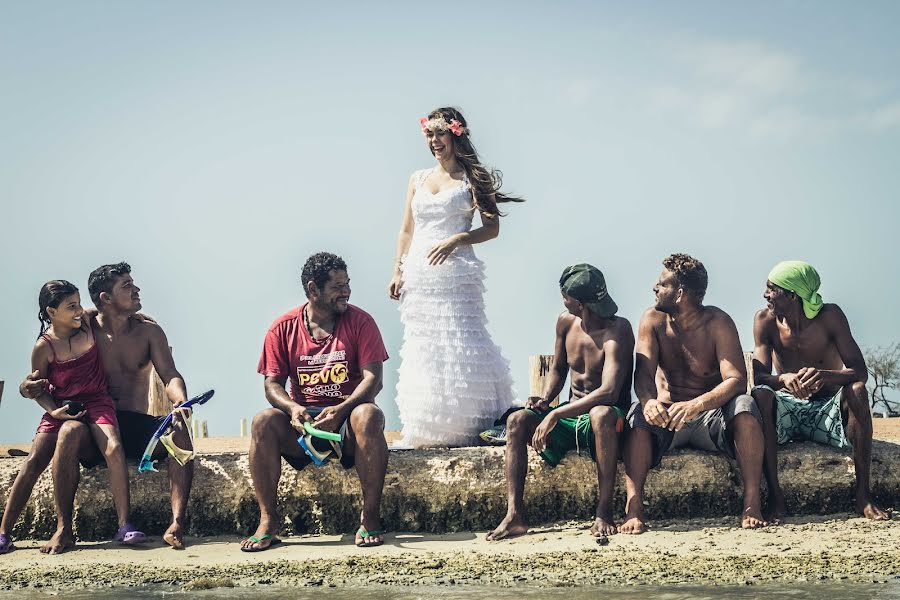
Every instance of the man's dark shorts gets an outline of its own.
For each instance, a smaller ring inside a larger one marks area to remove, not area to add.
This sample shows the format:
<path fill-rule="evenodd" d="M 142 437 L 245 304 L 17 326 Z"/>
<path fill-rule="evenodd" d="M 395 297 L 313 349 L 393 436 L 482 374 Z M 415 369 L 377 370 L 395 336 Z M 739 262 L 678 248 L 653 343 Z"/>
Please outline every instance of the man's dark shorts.
<path fill-rule="evenodd" d="M 346 443 L 346 431 L 348 427 L 349 418 L 339 426 L 338 432 L 342 438 L 340 445 L 342 452 L 340 463 L 345 469 L 349 469 L 353 467 L 355 463 L 355 457 L 350 455 L 345 451 Z M 300 455 L 294 456 L 283 454 L 281 455 L 290 466 L 297 470 L 301 470 L 312 463 L 312 459 L 303 451 L 298 442 L 297 447 L 300 451 Z M 324 407 L 317 407 L 307 406 L 307 411 L 313 419 L 324 410 Z M 333 454 L 329 462 L 337 458 Z M 300 437 L 299 432 L 297 437 Z"/>
<path fill-rule="evenodd" d="M 630 427 L 648 430 L 652 436 L 653 452 L 651 467 L 656 467 L 669 450 L 684 447 L 691 447 L 713 452 L 724 453 L 731 458 L 735 458 L 734 442 L 728 425 L 736 415 L 746 412 L 753 415 L 762 427 L 761 413 L 753 397 L 744 393 L 737 396 L 720 408 L 702 412 L 693 420 L 685 424 L 680 431 L 676 432 L 647 423 L 644 416 L 641 403 L 637 402 L 632 405 L 627 418 Z"/>
<path fill-rule="evenodd" d="M 120 438 L 125 456 L 127 460 L 140 461 L 147 446 L 154 434 L 165 420 L 166 416 L 156 416 L 130 411 L 124 411 L 118 410 L 116 414 L 119 425 Z M 86 469 L 105 464 L 105 460 L 98 451 L 97 456 L 81 462 Z M 161 444 L 158 448 L 162 448 Z"/>

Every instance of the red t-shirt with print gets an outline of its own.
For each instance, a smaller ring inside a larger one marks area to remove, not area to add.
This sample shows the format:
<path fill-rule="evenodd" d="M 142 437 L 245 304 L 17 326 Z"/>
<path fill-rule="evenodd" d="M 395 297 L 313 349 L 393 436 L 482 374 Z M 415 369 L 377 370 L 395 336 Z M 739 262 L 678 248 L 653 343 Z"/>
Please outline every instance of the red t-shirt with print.
<path fill-rule="evenodd" d="M 361 366 L 376 362 L 384 362 L 388 357 L 380 332 L 373 318 L 360 308 L 351 305 L 337 318 L 332 338 L 318 342 L 310 337 L 303 320 L 305 304 L 292 310 L 275 320 L 267 332 L 257 372 L 265 376 L 289 378 L 288 392 L 293 400 L 303 405 L 329 406 L 338 404 L 348 397 L 362 380 Z"/>

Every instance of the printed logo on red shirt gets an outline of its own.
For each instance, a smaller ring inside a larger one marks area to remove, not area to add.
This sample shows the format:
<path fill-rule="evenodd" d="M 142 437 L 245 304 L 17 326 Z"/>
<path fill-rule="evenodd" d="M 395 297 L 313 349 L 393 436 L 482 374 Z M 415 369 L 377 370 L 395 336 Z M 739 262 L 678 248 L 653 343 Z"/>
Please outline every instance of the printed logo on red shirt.
<path fill-rule="evenodd" d="M 305 355 L 298 357 L 297 378 L 303 394 L 307 396 L 314 396 L 336 398 L 347 397 L 341 390 L 341 385 L 349 380 L 348 364 L 345 350 L 339 350 L 330 353 L 317 355 Z"/>

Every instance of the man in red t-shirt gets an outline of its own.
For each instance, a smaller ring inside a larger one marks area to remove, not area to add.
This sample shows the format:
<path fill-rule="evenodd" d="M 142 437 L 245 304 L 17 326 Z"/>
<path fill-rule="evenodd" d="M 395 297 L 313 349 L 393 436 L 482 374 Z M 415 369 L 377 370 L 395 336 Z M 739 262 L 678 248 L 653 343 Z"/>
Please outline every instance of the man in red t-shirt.
<path fill-rule="evenodd" d="M 276 319 L 267 332 L 257 372 L 263 375 L 266 398 L 272 406 L 256 415 L 253 421 L 250 454 L 250 469 L 261 514 L 260 522 L 255 534 L 242 542 L 241 549 L 249 552 L 265 550 L 278 542 L 277 487 L 281 473 L 281 456 L 295 469 L 301 469 L 312 462 L 298 443 L 305 421 L 322 430 L 342 433 L 340 462 L 346 469 L 355 465 L 361 483 L 363 504 L 360 527 L 356 535 L 356 546 L 375 546 L 383 543 L 380 518 L 380 507 L 388 453 L 384 433 L 384 415 L 373 401 L 382 387 L 382 364 L 388 357 L 377 325 L 369 314 L 349 304 L 350 290 L 346 264 L 339 256 L 323 252 L 310 256 L 303 268 L 301 279 L 308 302 Z"/>

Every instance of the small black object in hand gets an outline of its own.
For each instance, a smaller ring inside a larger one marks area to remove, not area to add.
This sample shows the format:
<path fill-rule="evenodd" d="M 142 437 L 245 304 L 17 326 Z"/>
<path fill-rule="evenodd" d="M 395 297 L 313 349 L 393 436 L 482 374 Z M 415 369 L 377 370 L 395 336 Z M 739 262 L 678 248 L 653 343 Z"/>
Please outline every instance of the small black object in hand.
<path fill-rule="evenodd" d="M 64 401 L 63 405 L 67 406 L 67 414 L 71 416 L 77 415 L 85 410 L 85 408 L 83 404 L 77 401 Z"/>

